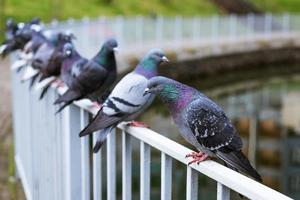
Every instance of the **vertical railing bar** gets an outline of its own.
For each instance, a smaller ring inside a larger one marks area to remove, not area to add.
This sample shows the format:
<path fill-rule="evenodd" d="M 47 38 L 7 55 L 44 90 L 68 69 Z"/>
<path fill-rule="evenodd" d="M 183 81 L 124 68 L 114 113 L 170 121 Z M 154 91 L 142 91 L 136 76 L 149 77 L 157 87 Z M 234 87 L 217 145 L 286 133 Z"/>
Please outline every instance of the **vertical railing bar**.
<path fill-rule="evenodd" d="M 151 147 L 147 144 L 141 141 L 140 144 L 140 199 L 146 200 L 150 200 L 150 189 L 151 181 L 150 177 L 151 163 Z"/>
<path fill-rule="evenodd" d="M 98 153 L 94 153 L 93 156 L 93 200 L 101 200 L 102 198 L 102 150 L 100 149 Z M 97 134 L 101 134 L 98 132 L 93 134 L 93 147 L 96 143 L 97 137 Z"/>
<path fill-rule="evenodd" d="M 229 200 L 230 198 L 230 189 L 224 185 L 218 182 L 217 185 L 217 200 Z"/>
<path fill-rule="evenodd" d="M 190 167 L 187 167 L 187 171 L 186 186 L 186 199 L 189 200 L 197 200 L 198 198 L 198 172 Z"/>
<path fill-rule="evenodd" d="M 108 135 L 107 140 L 107 199 L 110 200 L 115 200 L 116 198 L 116 135 L 115 131 L 117 131 L 115 129 Z"/>
<path fill-rule="evenodd" d="M 162 151 L 161 156 L 161 200 L 171 200 L 172 198 L 172 158 L 164 153 Z"/>
<path fill-rule="evenodd" d="M 85 137 L 80 138 L 81 142 L 81 172 L 82 192 L 82 200 L 89 200 L 90 198 L 90 170 L 89 151 L 89 136 L 85 136 Z M 80 109 L 80 128 L 81 130 L 85 128 L 85 127 L 88 123 L 89 115 L 88 113 L 83 110 L 85 109 Z"/>
<path fill-rule="evenodd" d="M 131 200 L 132 198 L 132 147 L 131 136 L 124 131 L 122 131 L 122 199 L 125 200 Z"/>

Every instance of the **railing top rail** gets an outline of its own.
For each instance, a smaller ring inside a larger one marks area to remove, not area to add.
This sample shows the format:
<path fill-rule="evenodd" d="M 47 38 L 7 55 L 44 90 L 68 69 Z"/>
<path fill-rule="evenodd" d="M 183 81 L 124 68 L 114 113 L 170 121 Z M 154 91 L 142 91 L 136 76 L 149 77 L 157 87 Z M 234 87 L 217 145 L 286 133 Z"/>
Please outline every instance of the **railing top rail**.
<path fill-rule="evenodd" d="M 202 173 L 220 183 L 224 185 L 251 199 L 278 199 L 282 200 L 290 198 L 260 183 L 249 178 L 226 167 L 214 161 L 210 160 L 208 161 L 202 162 L 198 165 L 193 163 L 190 167 Z M 190 154 L 192 150 L 173 141 L 149 129 L 145 128 L 139 128 L 127 126 L 123 123 L 118 125 L 118 127 L 139 140 L 144 142 L 157 149 L 167 154 L 173 158 L 187 165 L 189 161 L 185 157 L 189 152 Z"/>
<path fill-rule="evenodd" d="M 202 162 L 198 165 L 196 164 L 192 164 L 191 167 L 197 171 L 207 176 L 237 192 L 251 199 L 260 199 L 287 200 L 291 198 L 264 185 L 247 177 L 228 168 L 214 161 L 208 160 L 210 161 Z M 162 152 L 166 153 L 173 158 L 187 165 L 189 160 L 185 158 L 186 155 L 192 152 L 192 150 L 169 139 L 149 129 L 145 128 L 139 128 L 126 126 L 123 122 L 118 127 L 139 140 L 144 142 L 157 149 Z M 73 103 L 79 107 L 94 115 L 97 115 L 97 110 L 93 109 L 90 105 L 93 104 L 88 100 L 82 100 Z M 66 90 L 63 88 L 56 89 L 60 95 Z"/>

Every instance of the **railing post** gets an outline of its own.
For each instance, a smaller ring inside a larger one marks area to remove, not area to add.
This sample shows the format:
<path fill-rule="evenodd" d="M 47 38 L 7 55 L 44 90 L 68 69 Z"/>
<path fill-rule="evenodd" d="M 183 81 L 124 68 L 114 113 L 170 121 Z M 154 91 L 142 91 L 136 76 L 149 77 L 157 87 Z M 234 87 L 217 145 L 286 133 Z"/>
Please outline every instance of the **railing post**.
<path fill-rule="evenodd" d="M 93 200 L 102 200 L 102 150 L 100 149 L 98 153 L 93 153 Z M 96 143 L 97 138 L 97 134 L 100 134 L 101 133 L 97 132 L 93 134 L 93 147 Z"/>
<path fill-rule="evenodd" d="M 175 19 L 175 30 L 174 32 L 175 36 L 174 38 L 176 42 L 180 42 L 182 38 L 182 30 L 183 32 L 182 27 L 182 18 L 179 16 L 178 15 Z"/>
<path fill-rule="evenodd" d="M 290 17 L 288 13 L 284 13 L 286 14 L 282 15 L 282 25 L 283 23 L 282 27 L 283 25 L 283 30 L 281 30 L 285 33 L 289 32 L 290 26 Z"/>
<path fill-rule="evenodd" d="M 272 15 L 269 13 L 265 15 L 264 28 L 265 33 L 265 37 L 268 38 L 268 36 L 270 33 L 272 29 Z"/>
<path fill-rule="evenodd" d="M 162 151 L 161 156 L 161 200 L 171 200 L 172 198 L 172 158 L 164 153 Z"/>
<path fill-rule="evenodd" d="M 90 154 L 89 141 L 89 136 L 85 136 L 85 137 L 80 138 L 81 142 L 81 172 L 82 192 L 82 200 L 89 200 L 91 196 L 90 184 L 90 161 L 89 156 L 90 158 L 89 152 Z M 80 109 L 80 124 L 81 130 L 85 128 L 85 127 L 88 123 L 89 115 L 87 112 L 82 109 Z"/>
<path fill-rule="evenodd" d="M 186 191 L 186 199 L 189 200 L 197 200 L 198 198 L 198 172 L 193 169 L 192 168 L 188 166 L 187 168 Z"/>
<path fill-rule="evenodd" d="M 140 199 L 146 200 L 150 200 L 150 189 L 151 181 L 150 177 L 151 163 L 151 149 L 149 145 L 141 141 L 140 144 Z"/>
<path fill-rule="evenodd" d="M 200 38 L 200 22 L 201 18 L 199 17 L 194 17 L 193 20 L 193 40 L 199 40 Z"/>
<path fill-rule="evenodd" d="M 63 113 L 64 119 L 64 133 L 65 161 L 65 200 L 71 200 L 80 199 L 82 195 L 81 191 L 82 187 L 81 182 L 81 176 L 78 175 L 82 173 L 80 167 L 81 166 L 80 159 L 80 145 L 80 141 L 78 137 L 78 134 L 80 130 L 80 109 L 74 105 L 70 105 L 64 109 Z"/>
<path fill-rule="evenodd" d="M 212 17 L 211 20 L 212 21 L 211 24 L 211 37 L 214 39 L 218 39 L 219 29 L 219 17 L 220 16 L 216 15 Z"/>
<path fill-rule="evenodd" d="M 237 35 L 237 16 L 232 14 L 230 16 L 230 38 L 231 40 L 235 40 Z"/>
<path fill-rule="evenodd" d="M 131 136 L 124 131 L 122 131 L 122 199 L 125 200 L 131 200 L 132 198 L 132 149 Z"/>
<path fill-rule="evenodd" d="M 109 135 L 108 133 L 107 142 L 107 199 L 111 200 L 115 200 L 116 198 L 116 131 L 114 128 Z"/>
<path fill-rule="evenodd" d="M 162 40 L 163 26 L 163 18 L 160 16 L 159 15 L 156 19 L 155 29 L 156 31 L 156 37 L 155 35 L 156 39 L 156 43 L 159 45 Z"/>
<path fill-rule="evenodd" d="M 222 184 L 218 182 L 217 185 L 217 200 L 230 200 L 230 189 L 224 185 L 222 185 Z"/>
<path fill-rule="evenodd" d="M 249 37 L 253 36 L 254 32 L 254 19 L 255 19 L 253 14 L 251 13 L 250 12 L 247 16 L 247 36 Z"/>
<path fill-rule="evenodd" d="M 135 29 L 136 45 L 142 45 L 143 43 L 143 36 L 144 28 L 143 21 L 144 21 L 142 16 L 137 16 L 135 19 L 135 27 L 136 31 Z"/>

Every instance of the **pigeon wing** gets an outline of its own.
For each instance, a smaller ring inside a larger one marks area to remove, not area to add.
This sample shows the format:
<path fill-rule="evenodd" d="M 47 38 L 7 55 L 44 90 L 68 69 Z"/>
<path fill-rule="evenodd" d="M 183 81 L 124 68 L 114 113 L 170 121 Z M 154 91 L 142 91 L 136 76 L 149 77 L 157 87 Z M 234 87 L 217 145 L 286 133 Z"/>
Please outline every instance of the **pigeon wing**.
<path fill-rule="evenodd" d="M 230 122 L 221 108 L 213 102 L 207 98 L 202 97 L 190 103 L 190 104 L 187 110 L 187 122 L 189 127 L 192 132 L 196 137 L 201 146 L 214 152 L 219 149 L 223 147 L 227 147 L 232 150 L 240 150 L 242 147 L 242 142 L 233 126 Z"/>

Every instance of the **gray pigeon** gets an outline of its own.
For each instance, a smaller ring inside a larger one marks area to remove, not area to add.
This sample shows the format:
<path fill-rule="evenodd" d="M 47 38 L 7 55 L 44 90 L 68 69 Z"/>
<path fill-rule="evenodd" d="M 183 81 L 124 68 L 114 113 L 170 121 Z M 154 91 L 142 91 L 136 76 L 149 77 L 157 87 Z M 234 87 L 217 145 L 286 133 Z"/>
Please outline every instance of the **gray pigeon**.
<path fill-rule="evenodd" d="M 114 82 L 116 78 L 116 62 L 115 58 L 114 51 L 117 47 L 117 42 L 113 39 L 108 39 L 103 45 L 101 49 L 94 58 L 90 60 L 83 66 L 81 71 L 71 83 L 68 90 L 60 97 L 53 104 L 65 103 L 62 107 L 60 107 L 57 113 L 70 104 L 74 101 L 82 99 L 87 97 L 94 101 L 98 101 L 98 97 L 105 93 Z"/>
<path fill-rule="evenodd" d="M 83 68 L 88 61 L 89 60 L 85 58 L 80 55 L 72 43 L 66 43 L 64 46 L 63 51 L 64 59 L 62 63 L 61 70 L 61 80 L 70 88 L 72 85 L 73 81 L 76 81 L 76 79 L 82 72 Z"/>
<path fill-rule="evenodd" d="M 249 175 L 258 181 L 262 182 L 261 176 L 257 172 L 251 165 L 248 160 L 241 151 L 242 147 L 242 141 L 237 131 L 223 111 L 217 104 L 200 92 L 193 88 L 168 78 L 158 76 L 149 80 L 144 95 L 151 94 L 157 94 L 163 102 L 168 108 L 173 118 L 176 125 L 184 138 L 190 143 L 197 148 L 200 152 L 187 155 L 189 157 L 193 157 L 194 160 L 191 163 L 197 162 L 198 163 L 204 160 L 209 156 L 213 157 L 216 156 L 225 162 L 225 165 L 235 170 Z"/>
<path fill-rule="evenodd" d="M 85 129 L 80 132 L 80 137 L 90 134 L 98 130 L 102 130 L 98 134 L 97 142 L 94 148 L 95 154 L 100 149 L 110 131 L 119 123 L 123 121 L 129 121 L 134 119 L 146 109 L 152 102 L 154 98 L 154 95 L 143 96 L 143 93 L 146 87 L 148 80 L 152 77 L 157 76 L 157 67 L 160 63 L 164 61 L 168 61 L 166 57 L 163 52 L 159 50 L 153 49 L 145 56 L 137 66 L 134 71 L 128 74 L 120 80 L 104 103 L 102 107 L 95 117 L 91 122 Z M 136 126 L 140 126 L 141 124 L 133 122 L 128 124 Z"/>

